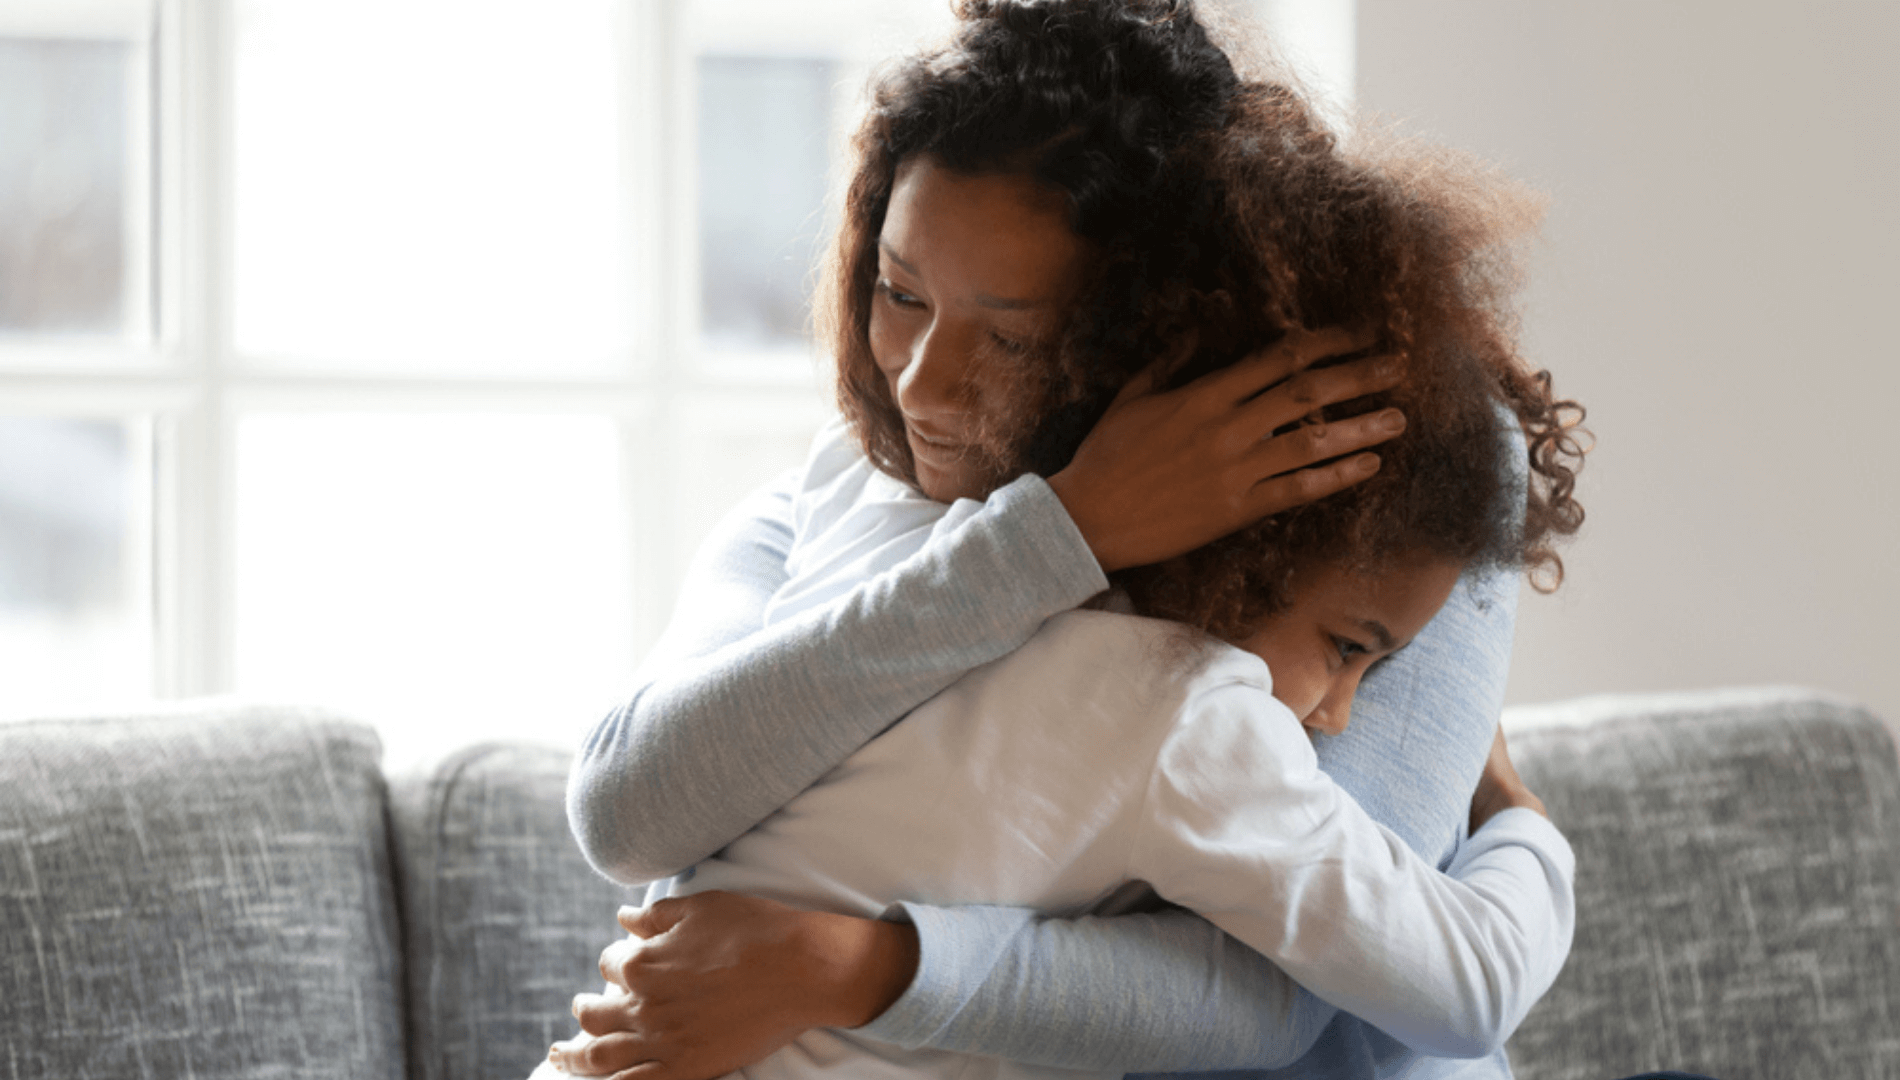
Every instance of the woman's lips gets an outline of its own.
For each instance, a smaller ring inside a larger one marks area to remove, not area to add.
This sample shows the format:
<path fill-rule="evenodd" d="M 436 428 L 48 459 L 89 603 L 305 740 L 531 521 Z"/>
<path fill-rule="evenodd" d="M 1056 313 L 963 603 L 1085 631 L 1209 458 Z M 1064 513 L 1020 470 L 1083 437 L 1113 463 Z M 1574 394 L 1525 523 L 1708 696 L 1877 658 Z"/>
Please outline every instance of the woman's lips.
<path fill-rule="evenodd" d="M 965 452 L 968 444 L 914 424 L 907 424 L 908 433 L 914 444 L 920 444 L 934 452 L 932 456 L 943 457 L 959 457 Z M 913 452 L 918 448 L 913 445 Z"/>

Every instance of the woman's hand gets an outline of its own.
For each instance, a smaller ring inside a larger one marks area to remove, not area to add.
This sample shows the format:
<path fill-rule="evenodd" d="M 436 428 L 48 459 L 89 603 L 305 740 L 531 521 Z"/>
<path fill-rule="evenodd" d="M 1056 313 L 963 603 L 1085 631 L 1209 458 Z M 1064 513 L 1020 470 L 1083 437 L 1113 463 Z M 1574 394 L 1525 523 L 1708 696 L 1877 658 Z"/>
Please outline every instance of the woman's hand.
<path fill-rule="evenodd" d="M 553 1046 L 549 1059 L 571 1074 L 647 1080 L 709 1080 L 760 1060 L 811 1027 L 858 1027 L 877 1017 L 904 992 L 915 972 L 918 946 L 913 926 L 795 909 L 765 899 L 722 892 L 708 892 L 621 910 L 619 920 L 632 936 L 608 947 L 601 956 L 601 973 L 613 987 L 607 994 L 578 994 L 573 1006 L 585 1036 Z"/>
<path fill-rule="evenodd" d="M 1405 427 L 1402 414 L 1390 409 L 1333 423 L 1305 425 L 1275 437 L 1272 433 L 1325 407 L 1392 387 L 1400 377 L 1395 363 L 1377 356 L 1308 372 L 1314 362 L 1365 348 L 1369 343 L 1340 329 L 1294 332 L 1273 347 L 1171 392 L 1153 393 L 1153 370 L 1130 381 L 1081 445 L 1070 465 L 1048 480 L 1106 572 L 1157 562 L 1185 553 L 1272 514 L 1315 500 L 1370 477 L 1379 468 L 1376 454 L 1356 452 L 1396 436 Z"/>
<path fill-rule="evenodd" d="M 1469 827 L 1474 834 L 1492 817 L 1505 809 L 1520 807 L 1531 809 L 1548 818 L 1548 813 L 1544 804 L 1523 782 L 1509 759 L 1504 735 L 1501 726 L 1496 735 L 1473 799 Z"/>

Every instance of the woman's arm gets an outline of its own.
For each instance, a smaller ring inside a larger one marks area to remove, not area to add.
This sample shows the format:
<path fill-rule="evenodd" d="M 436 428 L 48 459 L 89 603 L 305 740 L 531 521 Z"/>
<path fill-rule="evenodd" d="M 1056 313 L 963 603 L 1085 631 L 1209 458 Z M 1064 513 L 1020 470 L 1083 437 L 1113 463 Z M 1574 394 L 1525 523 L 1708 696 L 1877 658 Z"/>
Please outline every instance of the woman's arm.
<path fill-rule="evenodd" d="M 1328 403 L 1352 399 L 1389 386 L 1397 374 L 1375 357 L 1304 372 L 1311 363 L 1361 344 L 1339 331 L 1289 336 L 1282 344 L 1175 391 L 1154 394 L 1137 385 L 1119 397 L 1066 468 L 1049 482 L 1027 475 L 993 493 L 974 518 L 835 602 L 765 628 L 760 617 L 784 576 L 793 533 L 790 487 L 784 483 L 753 498 L 730 515 L 694 560 L 670 630 L 640 668 L 632 696 L 592 730 L 574 764 L 568 791 L 569 819 L 584 854 L 606 875 L 629 883 L 671 876 L 714 852 L 804 789 L 890 723 L 965 672 L 1013 651 L 1050 615 L 1075 607 L 1107 585 L 1102 571 L 1186 552 L 1261 517 L 1329 494 L 1371 475 L 1377 458 L 1357 451 L 1396 435 L 1403 421 L 1389 410 L 1267 438 L 1268 434 Z"/>
<path fill-rule="evenodd" d="M 1302 1054 L 1322 1027 L 1323 1050 L 1299 1061 L 1303 1076 L 1355 1076 L 1336 1065 L 1404 1051 L 1350 1016 L 1328 1026 L 1337 1011 L 1294 985 L 1279 969 L 1204 920 L 1181 911 L 1103 919 L 1062 920 L 1019 909 L 902 907 L 916 934 L 915 945 L 884 942 L 890 953 L 878 957 L 873 936 L 857 930 L 806 932 L 797 923 L 845 919 L 757 902 L 744 920 L 703 919 L 671 929 L 679 915 L 707 902 L 704 895 L 672 899 L 624 919 L 629 929 L 652 941 L 617 943 L 604 959 L 615 981 L 635 987 L 638 999 L 694 1003 L 668 1017 L 682 1031 L 698 1025 L 730 1036 L 754 1023 L 808 1026 L 844 997 L 839 984 L 863 983 L 848 972 L 820 978 L 827 966 L 799 946 L 844 934 L 865 943 L 862 971 L 873 981 L 895 961 L 916 969 L 895 1000 L 884 999 L 861 1033 L 897 1044 L 969 1051 L 1078 1068 L 1176 1070 L 1279 1066 Z M 1323 768 L 1332 757 L 1346 786 L 1383 824 L 1433 822 L 1405 838 L 1421 856 L 1448 866 L 1457 818 L 1473 811 L 1472 791 L 1493 742 L 1513 626 L 1514 578 L 1494 577 L 1465 582 L 1413 645 L 1367 675 L 1349 732 L 1318 747 Z M 729 1000 L 719 979 L 765 978 L 797 988 L 739 1014 L 707 1003 Z M 583 1026 L 599 1034 L 628 1028 L 641 1003 L 584 996 Z M 667 1054 L 670 1046 L 604 1045 L 598 1072 L 640 1059 L 622 1054 Z M 1561 963 L 1564 943 L 1552 940 L 1535 947 L 1545 963 Z M 714 947 L 725 949 L 718 972 L 698 964 Z M 1408 718 L 1402 709 L 1408 700 L 1434 715 Z M 642 947 L 657 965 L 625 964 Z M 1460 695 L 1438 669 L 1459 671 Z M 892 955 L 919 947 L 918 959 Z M 675 993 L 690 979 L 693 993 Z"/>
<path fill-rule="evenodd" d="M 680 600 L 681 616 L 639 671 L 637 691 L 593 730 L 576 759 L 567 794 L 570 821 L 583 852 L 600 871 L 620 881 L 639 882 L 672 875 L 708 856 L 786 802 L 904 713 L 969 670 L 1009 653 L 1029 637 L 1046 617 L 1077 606 L 1106 587 L 1106 579 L 1060 502 L 1041 479 L 1027 475 L 993 494 L 975 517 L 884 575 L 865 582 L 838 601 L 763 629 L 758 618 L 784 574 L 791 501 L 783 486 L 760 493 L 733 512 L 703 549 Z"/>

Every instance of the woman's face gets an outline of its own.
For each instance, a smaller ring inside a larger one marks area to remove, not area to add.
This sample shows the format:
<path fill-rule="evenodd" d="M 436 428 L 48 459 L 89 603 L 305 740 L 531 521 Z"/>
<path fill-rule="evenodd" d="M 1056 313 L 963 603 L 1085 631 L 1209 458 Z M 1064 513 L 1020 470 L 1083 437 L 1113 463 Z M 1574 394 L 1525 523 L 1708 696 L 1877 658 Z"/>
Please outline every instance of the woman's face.
<path fill-rule="evenodd" d="M 869 326 L 870 347 L 903 417 L 920 489 L 937 502 L 984 497 L 1000 480 L 981 448 L 985 430 L 1010 415 L 1011 367 L 1017 355 L 1054 336 L 1075 293 L 1084 247 L 1067 226 L 1063 197 L 1019 175 L 958 173 L 921 154 L 901 162 L 879 240 L 878 277 Z"/>
<path fill-rule="evenodd" d="M 1423 558 L 1406 561 L 1379 575 L 1356 574 L 1338 566 L 1322 566 L 1296 582 L 1293 600 L 1240 646 L 1264 658 L 1272 675 L 1272 694 L 1288 707 L 1312 734 L 1338 735 L 1347 728 L 1358 683 L 1374 664 L 1408 644 L 1442 607 L 1464 568 L 1459 562 Z"/>

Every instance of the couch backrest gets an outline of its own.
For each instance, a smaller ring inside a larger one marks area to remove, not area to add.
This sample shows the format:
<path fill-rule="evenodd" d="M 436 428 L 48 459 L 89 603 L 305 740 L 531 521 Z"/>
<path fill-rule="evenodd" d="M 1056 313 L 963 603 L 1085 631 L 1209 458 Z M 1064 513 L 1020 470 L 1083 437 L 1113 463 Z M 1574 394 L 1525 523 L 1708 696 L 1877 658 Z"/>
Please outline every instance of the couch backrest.
<path fill-rule="evenodd" d="M 618 932 L 613 911 L 632 896 L 594 875 L 570 840 L 561 806 L 568 755 L 528 744 L 473 747 L 385 792 L 369 730 L 311 710 L 193 706 L 136 718 L 0 726 L 0 1023 L 6 1076 L 402 1077 L 424 1080 L 521 1079 L 574 1025 L 566 1004 L 575 991 L 598 988 L 597 954 Z M 1598 1080 L 1654 1068 L 1690 1069 L 1729 1080 L 1807 1076 L 1869 1080 L 1900 1076 L 1900 777 L 1889 733 L 1866 712 L 1809 694 L 1728 695 L 1595 700 L 1513 714 L 1513 757 L 1577 848 L 1579 920 L 1571 963 L 1510 1047 L 1521 1080 Z"/>
<path fill-rule="evenodd" d="M 1900 1076 L 1900 771 L 1888 729 L 1867 712 L 1818 695 L 1787 690 L 1588 699 L 1509 715 L 1513 759 L 1577 850 L 1577 924 L 1575 946 L 1565 971 L 1510 1044 L 1519 1080 L 1595 1080 L 1666 1067 L 1734 1080 L 1806 1077 L 1863 1080 Z"/>
<path fill-rule="evenodd" d="M 570 754 L 543 747 L 510 744 L 476 746 L 453 755 L 427 776 L 397 777 L 392 784 L 394 836 L 407 937 L 405 953 L 409 1002 L 409 1067 L 412 1080 L 522 1080 L 545 1056 L 551 1042 L 572 1037 L 577 1029 L 567 1005 L 574 994 L 603 987 L 596 965 L 600 951 L 622 932 L 614 920 L 618 907 L 637 897 L 597 876 L 579 853 L 566 825 L 563 796 Z"/>
<path fill-rule="evenodd" d="M 0 1032 L 5 1036 L 0 1075 L 78 1080 L 135 1077 L 401 1077 L 403 1036 L 396 978 L 398 930 L 384 825 L 385 799 L 375 736 L 366 729 L 314 711 L 210 705 L 133 718 L 0 725 Z"/>

